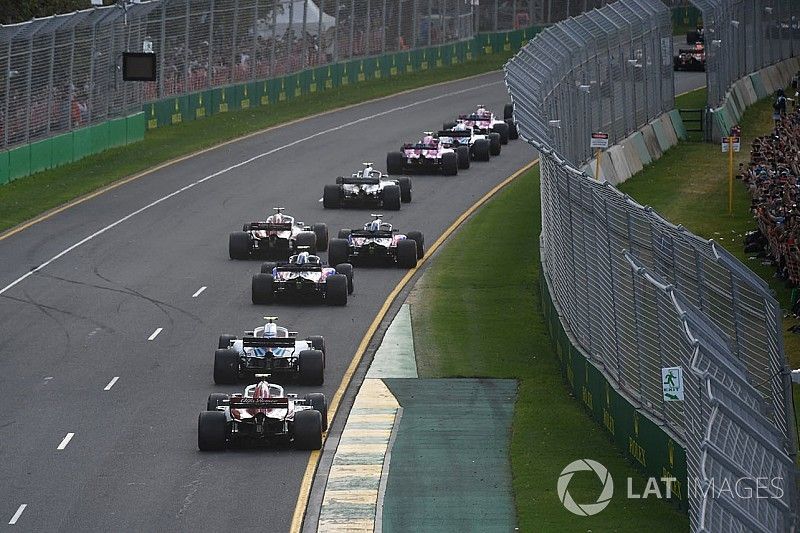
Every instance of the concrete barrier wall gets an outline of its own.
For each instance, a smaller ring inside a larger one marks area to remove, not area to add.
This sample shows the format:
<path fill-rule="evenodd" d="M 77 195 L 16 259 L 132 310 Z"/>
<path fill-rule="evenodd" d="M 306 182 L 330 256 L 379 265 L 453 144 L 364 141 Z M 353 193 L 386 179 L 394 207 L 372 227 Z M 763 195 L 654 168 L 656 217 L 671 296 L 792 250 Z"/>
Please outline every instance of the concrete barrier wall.
<path fill-rule="evenodd" d="M 753 104 L 758 100 L 772 96 L 777 90 L 789 86 L 793 76 L 800 67 L 800 58 L 791 58 L 778 64 L 766 67 L 735 82 L 727 94 L 724 103 L 718 108 L 711 110 L 712 139 L 716 142 L 720 142 L 723 136 L 728 135 L 731 127 L 739 123 L 747 107 Z"/>

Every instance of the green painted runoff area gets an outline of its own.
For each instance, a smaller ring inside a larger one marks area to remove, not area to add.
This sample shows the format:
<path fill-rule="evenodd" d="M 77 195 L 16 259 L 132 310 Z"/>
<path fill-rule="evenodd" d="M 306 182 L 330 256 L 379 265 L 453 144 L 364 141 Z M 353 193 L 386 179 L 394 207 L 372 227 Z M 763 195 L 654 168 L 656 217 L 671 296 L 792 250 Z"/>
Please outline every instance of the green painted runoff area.
<path fill-rule="evenodd" d="M 516 522 L 509 451 L 511 428 L 517 385 L 516 380 L 476 379 L 383 379 L 403 409 L 392 452 L 382 517 L 384 533 L 416 531 L 513 532 Z"/>

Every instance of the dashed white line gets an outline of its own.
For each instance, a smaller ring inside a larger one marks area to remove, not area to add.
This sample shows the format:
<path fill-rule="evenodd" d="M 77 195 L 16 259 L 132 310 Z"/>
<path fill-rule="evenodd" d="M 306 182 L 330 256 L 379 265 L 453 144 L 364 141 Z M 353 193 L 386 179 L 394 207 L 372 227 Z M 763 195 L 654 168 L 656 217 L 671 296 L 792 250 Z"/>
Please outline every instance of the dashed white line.
<path fill-rule="evenodd" d="M 202 292 L 206 290 L 207 286 L 203 286 L 195 292 L 192 296 L 192 298 L 197 298 Z"/>
<path fill-rule="evenodd" d="M 153 341 L 163 330 L 163 328 L 159 327 L 152 333 L 148 339 L 148 341 Z"/>
<path fill-rule="evenodd" d="M 8 523 L 9 525 L 13 525 L 17 523 L 18 520 L 24 511 L 27 506 L 27 504 L 21 504 L 11 519 Z"/>
<path fill-rule="evenodd" d="M 110 381 L 104 388 L 103 390 L 106 391 L 110 390 L 119 379 L 119 376 L 115 376 Z"/>
<path fill-rule="evenodd" d="M 321 203 L 322 201 L 323 203 L 324 198 L 321 198 L 317 201 Z"/>
<path fill-rule="evenodd" d="M 427 103 L 443 99 L 449 99 L 457 95 L 504 83 L 503 81 L 496 81 L 473 86 L 432 97 L 425 100 L 419 100 L 356 119 L 312 134 L 295 140 L 262 153 L 256 155 L 194 181 L 162 197 L 157 199 L 87 236 L 27 272 L 4 287 L 0 289 L 0 296 L 26 279 L 61 258 L 90 241 L 149 209 L 166 201 L 209 180 L 213 179 L 268 156 L 322 136 L 377 118 Z"/>
<path fill-rule="evenodd" d="M 57 450 L 64 450 L 67 446 L 75 434 L 73 433 L 67 433 L 67 434 L 61 442 L 57 448 Z"/>

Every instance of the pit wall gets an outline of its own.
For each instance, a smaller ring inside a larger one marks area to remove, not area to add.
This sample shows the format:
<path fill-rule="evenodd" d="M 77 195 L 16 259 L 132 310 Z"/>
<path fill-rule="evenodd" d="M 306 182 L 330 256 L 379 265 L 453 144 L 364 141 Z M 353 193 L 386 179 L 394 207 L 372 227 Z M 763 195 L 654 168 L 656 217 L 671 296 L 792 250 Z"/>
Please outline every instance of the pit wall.
<path fill-rule="evenodd" d="M 739 123 L 746 108 L 758 101 L 772 95 L 778 90 L 789 86 L 795 73 L 800 69 L 800 58 L 795 57 L 762 69 L 742 78 L 735 82 L 726 95 L 723 105 L 711 111 L 710 116 L 712 137 L 715 142 L 720 142 L 722 137 L 729 134 L 731 126 Z"/>
<path fill-rule="evenodd" d="M 551 297 L 545 270 L 541 269 L 540 288 L 544 318 L 551 340 L 555 346 L 563 378 L 569 390 L 591 416 L 604 430 L 610 440 L 645 477 L 664 478 L 675 478 L 671 486 L 671 503 L 688 512 L 688 494 L 686 452 L 664 429 L 639 412 L 634 402 L 616 390 L 580 349 L 562 318 L 557 305 Z M 644 486 L 643 481 L 641 486 L 634 483 L 634 493 L 641 494 Z M 621 488 L 625 486 L 624 480 L 615 480 Z"/>
<path fill-rule="evenodd" d="M 397 77 L 407 74 L 460 64 L 484 55 L 516 51 L 541 30 L 541 25 L 515 31 L 480 34 L 467 41 L 354 60 L 311 69 L 278 78 L 249 82 L 180 95 L 145 104 L 143 111 L 128 117 L 112 120 L 9 150 L 0 152 L 0 186 L 17 179 L 45 170 L 73 162 L 108 149 L 142 140 L 146 130 L 192 121 L 218 114 L 272 105 L 299 97 L 372 80 Z"/>

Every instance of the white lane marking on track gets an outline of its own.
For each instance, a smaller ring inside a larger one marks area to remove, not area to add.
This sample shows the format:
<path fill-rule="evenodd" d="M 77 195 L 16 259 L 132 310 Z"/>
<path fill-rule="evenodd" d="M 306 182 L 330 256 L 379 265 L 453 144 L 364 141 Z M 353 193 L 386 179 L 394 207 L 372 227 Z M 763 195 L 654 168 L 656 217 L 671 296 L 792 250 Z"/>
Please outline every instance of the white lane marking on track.
<path fill-rule="evenodd" d="M 66 435 L 57 448 L 57 450 L 64 450 L 67 446 L 73 437 L 74 437 L 75 433 L 67 433 Z"/>
<path fill-rule="evenodd" d="M 152 333 L 148 339 L 148 341 L 153 341 L 163 330 L 163 328 L 159 327 Z"/>
<path fill-rule="evenodd" d="M 11 519 L 7 524 L 12 525 L 16 524 L 18 520 L 27 506 L 27 504 L 21 504 Z"/>
<path fill-rule="evenodd" d="M 332 127 L 315 133 L 259 154 L 211 174 L 186 185 L 132 212 L 82 239 L 29 271 L 4 287 L 0 291 L 0 296 L 21 282 L 79 247 L 141 213 L 205 182 L 273 154 L 324 135 L 383 116 L 434 101 L 452 97 L 461 94 L 504 83 L 503 81 L 496 81 L 467 88 L 393 108 Z"/>
<path fill-rule="evenodd" d="M 325 199 L 321 198 L 317 201 L 321 203 L 322 201 L 323 203 L 323 200 Z"/>
<path fill-rule="evenodd" d="M 105 391 L 109 391 L 119 379 L 119 376 L 116 376 L 112 379 L 111 379 L 109 383 L 105 386 L 103 390 Z"/>
<path fill-rule="evenodd" d="M 203 286 L 195 292 L 192 296 L 192 298 L 197 298 L 201 293 L 207 289 L 207 287 L 205 286 Z"/>

